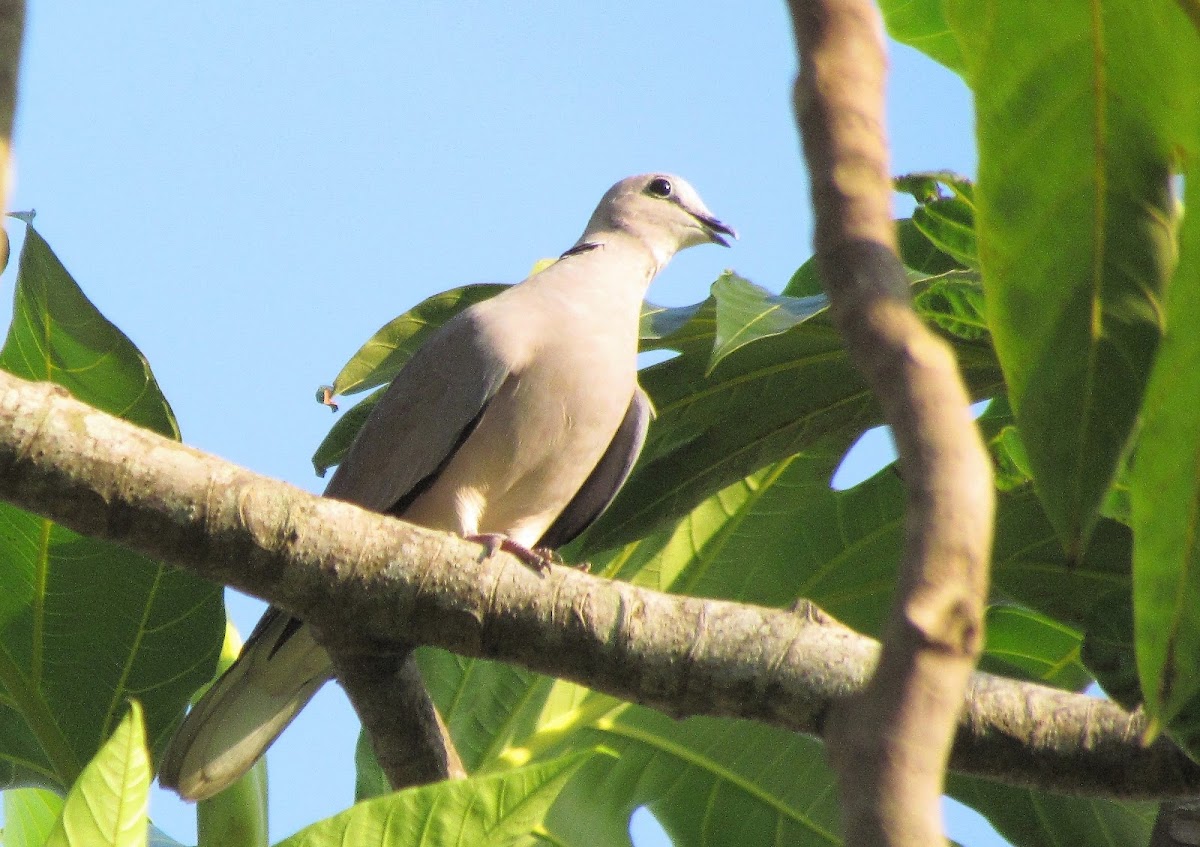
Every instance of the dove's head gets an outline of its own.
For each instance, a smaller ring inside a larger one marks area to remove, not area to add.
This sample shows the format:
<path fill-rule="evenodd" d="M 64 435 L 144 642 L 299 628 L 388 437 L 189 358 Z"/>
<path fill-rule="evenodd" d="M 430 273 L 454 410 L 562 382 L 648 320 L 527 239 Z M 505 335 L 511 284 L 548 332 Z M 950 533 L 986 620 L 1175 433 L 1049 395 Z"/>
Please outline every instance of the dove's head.
<path fill-rule="evenodd" d="M 716 218 L 707 208 L 694 188 L 679 176 L 662 173 L 650 173 L 626 178 L 610 188 L 598 205 L 581 240 L 586 241 L 592 235 L 616 230 L 632 235 L 645 243 L 655 255 L 661 265 L 680 249 L 704 243 L 730 244 L 723 236 L 737 238 L 736 231 Z"/>

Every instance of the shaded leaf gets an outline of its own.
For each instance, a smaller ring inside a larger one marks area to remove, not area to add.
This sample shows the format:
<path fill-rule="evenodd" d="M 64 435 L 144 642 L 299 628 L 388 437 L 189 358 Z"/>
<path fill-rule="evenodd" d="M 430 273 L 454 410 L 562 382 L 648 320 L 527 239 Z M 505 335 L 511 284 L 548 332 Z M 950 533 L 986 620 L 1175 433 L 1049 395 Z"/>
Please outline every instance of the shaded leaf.
<path fill-rule="evenodd" d="M 1070 561 L 1058 543 L 1056 534 L 1040 501 L 1032 490 L 1026 487 L 1003 494 L 998 502 L 993 560 L 993 591 L 998 597 L 1039 611 L 1075 628 L 1086 628 L 1098 601 L 1115 591 L 1129 594 L 1132 538 L 1127 527 L 1112 520 L 1101 520 L 1085 555 L 1077 562 Z"/>
<path fill-rule="evenodd" d="M 896 220 L 897 245 L 900 258 L 912 277 L 914 273 L 921 275 L 936 275 L 966 269 L 952 257 L 938 249 L 917 227 L 911 218 Z"/>
<path fill-rule="evenodd" d="M 46 843 L 46 847 L 134 847 L 147 844 L 147 809 L 152 771 L 140 706 L 131 700 L 128 711 L 113 733 L 83 770 L 68 794 L 59 821 Z"/>
<path fill-rule="evenodd" d="M 1147 711 L 1154 721 L 1171 727 L 1200 700 L 1200 543 L 1196 530 L 1200 522 L 1200 417 L 1195 410 L 1200 391 L 1200 214 L 1187 214 L 1182 224 L 1180 261 L 1168 295 L 1168 328 L 1143 409 L 1144 424 L 1128 476 L 1128 512 L 1135 531 L 1135 610 L 1137 667 Z M 1186 184 L 1188 208 L 1200 211 L 1200 179 L 1190 174 Z M 1121 511 L 1120 489 L 1105 504 L 1113 512 Z M 1200 745 L 1187 747 L 1193 756 L 1200 756 Z M 1194 736 L 1193 728 L 1179 726 L 1176 730 Z"/>
<path fill-rule="evenodd" d="M 267 757 L 261 757 L 238 779 L 215 795 L 197 803 L 196 808 L 197 847 L 224 847 L 231 844 L 240 847 L 265 847 L 269 844 L 267 810 Z M 230 668 L 240 654 L 243 642 L 235 626 L 227 619 L 224 638 L 214 680 Z M 167 837 L 157 833 L 152 825 L 150 837 L 152 847 Z M 192 704 L 196 703 L 212 685 L 204 685 L 193 695 Z"/>
<path fill-rule="evenodd" d="M 976 342 L 989 340 L 982 284 L 976 272 L 961 270 L 952 270 L 936 276 L 924 277 L 914 287 L 914 307 L 933 325 L 948 334 L 962 340 Z"/>
<path fill-rule="evenodd" d="M 1129 590 L 1109 592 L 1097 600 L 1089 617 L 1086 636 L 1082 650 L 1082 658 L 1106 694 L 1129 711 L 1142 705 L 1143 699 L 1138 680 L 1135 653 L 1133 643 L 1134 624 Z"/>
<path fill-rule="evenodd" d="M 988 407 L 977 421 L 993 459 L 995 485 L 999 491 L 1010 491 L 1032 482 L 1032 472 L 1029 466 L 1028 458 L 1006 396 L 993 397 Z"/>
<path fill-rule="evenodd" d="M 563 792 L 546 825 L 558 843 L 579 847 L 600 844 L 628 844 L 628 819 L 636 807 L 646 804 L 676 844 L 783 844 L 812 847 L 841 844 L 834 780 L 817 740 L 748 722 L 698 718 L 677 721 L 649 709 L 619 704 L 580 732 L 580 740 L 604 745 L 618 754 L 615 758 L 595 758 Z"/>
<path fill-rule="evenodd" d="M 1197 105 L 1183 102 L 1185 82 L 1197 76 L 1195 33 L 1171 0 L 1111 0 L 1096 7 L 1074 5 L 1047 16 L 1043 8 L 1016 0 L 994 3 L 986 16 L 970 0 L 948 0 L 943 7 L 962 48 L 966 79 L 976 96 L 980 167 L 975 199 L 989 322 L 1039 491 L 1064 545 L 1073 559 L 1083 550 L 1099 516 L 1099 508 L 1128 445 L 1162 329 L 1161 295 L 1174 261 L 1174 212 L 1168 182 L 1174 106 L 1195 116 Z M 1171 80 L 1171 95 L 1148 94 L 1150 80 Z"/>
<path fill-rule="evenodd" d="M 814 257 L 805 261 L 789 280 L 782 293 L 787 296 L 800 298 L 819 295 L 825 293 L 817 270 L 816 258 Z M 932 247 L 924 237 L 917 233 L 918 238 L 923 246 Z"/>
<path fill-rule="evenodd" d="M 378 389 L 341 415 L 335 422 L 313 455 L 312 460 L 316 474 L 320 477 L 324 477 L 329 468 L 339 464 L 357 435 L 359 430 L 385 391 L 387 386 Z"/>
<path fill-rule="evenodd" d="M 1084 690 L 1094 679 L 1080 658 L 1083 636 L 1080 631 L 1034 611 L 1014 606 L 999 605 L 990 607 L 987 615 L 986 648 L 980 670 L 1034 681 L 1072 691 Z"/>
<path fill-rule="evenodd" d="M 365 730 L 360 730 L 355 749 L 355 803 L 392 793 L 391 785 L 378 762 L 374 754 L 370 738 Z"/>

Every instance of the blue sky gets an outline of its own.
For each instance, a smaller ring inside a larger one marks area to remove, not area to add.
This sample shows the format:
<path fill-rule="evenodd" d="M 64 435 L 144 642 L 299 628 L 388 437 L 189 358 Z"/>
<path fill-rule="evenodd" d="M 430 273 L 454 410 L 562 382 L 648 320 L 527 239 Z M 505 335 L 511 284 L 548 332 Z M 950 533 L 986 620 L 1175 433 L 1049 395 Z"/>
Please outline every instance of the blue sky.
<path fill-rule="evenodd" d="M 601 5 L 536 2 L 433 4 L 296 2 L 287 4 L 179 3 L 31 4 L 21 82 L 14 209 L 38 209 L 37 226 L 97 305 L 143 349 L 176 411 L 185 441 L 255 470 L 319 492 L 308 458 L 332 421 L 312 395 L 379 325 L 432 293 L 469 282 L 518 281 L 539 257 L 556 255 L 575 240 L 604 189 L 622 176 L 652 170 L 674 170 L 696 186 L 714 212 L 743 235 L 731 251 L 698 248 L 681 255 L 651 288 L 650 299 L 667 304 L 695 303 L 725 266 L 776 291 L 811 252 L 811 211 L 789 100 L 795 62 L 785 4 L 650 3 L 612 0 Z M 352 746 L 358 726 L 339 689 L 329 685 L 270 753 L 273 839 L 345 807 L 353 797 Z M 959 79 L 910 50 L 893 45 L 889 110 L 894 172 L 976 169 L 969 96 Z M 155 821 L 181 840 L 195 837 L 191 811 L 158 792 L 150 808 Z M 1000 843 L 955 815 L 953 833 L 970 846 Z M 241 600 L 232 609 L 239 628 L 248 633 L 262 606 Z"/>

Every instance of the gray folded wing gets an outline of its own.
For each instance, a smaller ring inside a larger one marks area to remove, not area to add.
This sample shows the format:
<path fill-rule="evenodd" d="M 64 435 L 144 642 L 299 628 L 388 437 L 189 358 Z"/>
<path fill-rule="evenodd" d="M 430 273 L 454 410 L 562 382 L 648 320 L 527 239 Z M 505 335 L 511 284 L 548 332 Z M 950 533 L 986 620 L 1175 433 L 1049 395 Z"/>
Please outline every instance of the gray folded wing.
<path fill-rule="evenodd" d="M 325 496 L 355 503 L 371 510 L 402 515 L 404 508 L 424 490 L 469 436 L 510 371 L 509 365 L 488 342 L 489 335 L 477 331 L 474 312 L 470 309 L 456 317 L 415 353 L 380 399 L 325 490 Z"/>

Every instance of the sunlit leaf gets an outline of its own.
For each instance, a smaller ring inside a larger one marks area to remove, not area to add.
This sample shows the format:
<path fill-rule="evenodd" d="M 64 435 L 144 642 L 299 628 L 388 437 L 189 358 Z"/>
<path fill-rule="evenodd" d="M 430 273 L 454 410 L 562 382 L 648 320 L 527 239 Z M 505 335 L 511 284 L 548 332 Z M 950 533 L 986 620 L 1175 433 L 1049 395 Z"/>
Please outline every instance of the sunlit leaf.
<path fill-rule="evenodd" d="M 823 294 L 806 297 L 795 297 L 774 294 L 730 272 L 726 272 L 712 285 L 712 294 L 716 303 L 716 332 L 710 362 L 709 371 L 729 354 L 754 341 L 783 333 L 827 308 L 829 299 Z"/>
<path fill-rule="evenodd" d="M 276 847 L 341 847 L 350 843 L 359 847 L 412 847 L 457 844 L 505 846 L 536 843 L 547 813 L 568 779 L 589 756 L 577 753 L 495 775 L 440 782 L 364 801 L 339 814 L 308 827 L 279 843 Z"/>
<path fill-rule="evenodd" d="M 488 299 L 508 286 L 497 284 L 478 284 L 453 289 L 433 296 L 381 327 L 343 367 L 332 383 L 335 395 L 346 395 L 385 385 L 391 381 L 415 350 L 419 348 L 433 331 L 455 314 L 473 304 Z"/>
<path fill-rule="evenodd" d="M 140 707 L 136 701 L 131 701 L 127 713 L 113 733 L 83 770 L 68 794 L 59 821 L 46 843 L 46 847 L 139 847 L 147 842 L 147 808 L 152 770 Z"/>
<path fill-rule="evenodd" d="M 64 805 L 64 797 L 57 792 L 38 788 L 8 789 L 4 794 L 3 844 L 7 847 L 43 847 L 51 832 L 57 824 Z"/>

